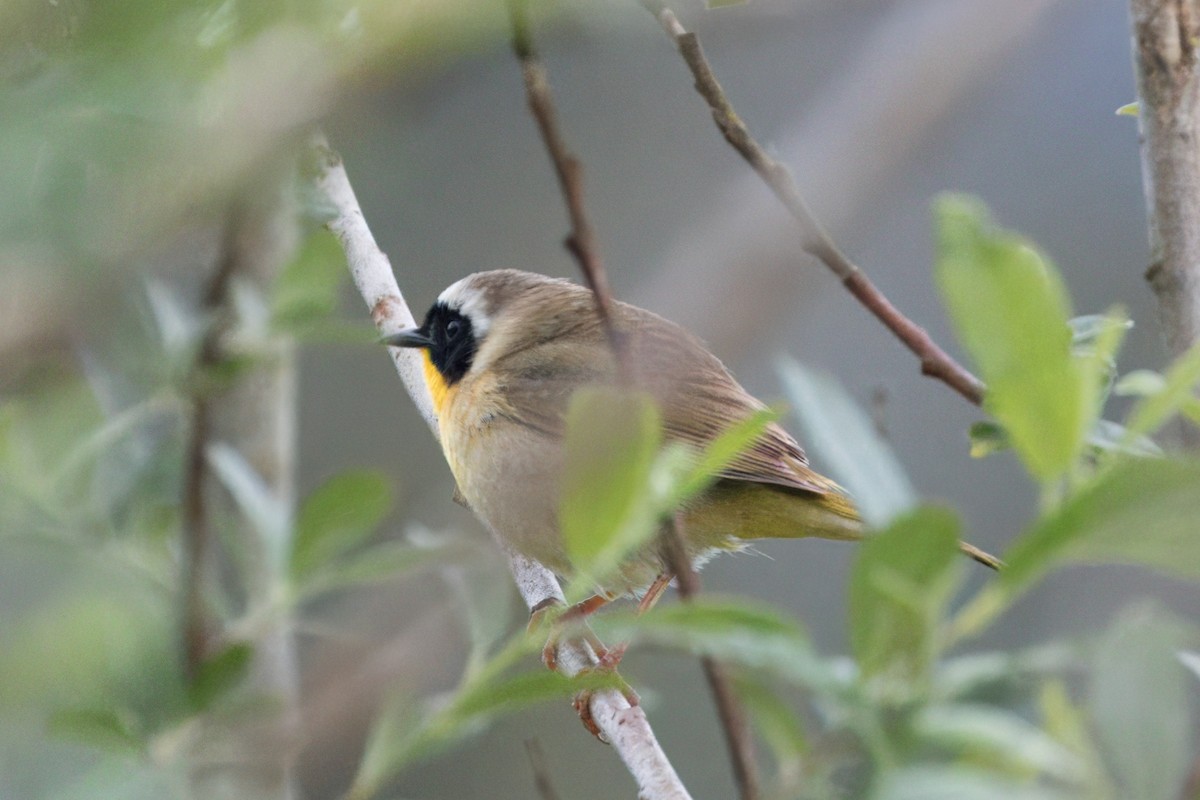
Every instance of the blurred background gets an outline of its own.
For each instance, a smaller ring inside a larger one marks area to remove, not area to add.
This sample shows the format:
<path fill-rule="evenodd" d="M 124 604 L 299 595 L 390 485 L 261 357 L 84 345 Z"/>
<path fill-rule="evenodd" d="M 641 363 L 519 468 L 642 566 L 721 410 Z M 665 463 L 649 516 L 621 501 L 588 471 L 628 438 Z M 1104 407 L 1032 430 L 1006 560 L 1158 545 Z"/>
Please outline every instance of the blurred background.
<path fill-rule="evenodd" d="M 160 780 L 113 767 L 77 736 L 55 736 L 51 711 L 91 707 L 114 692 L 128 697 L 132 717 L 152 717 L 178 663 L 173 569 L 185 426 L 166 386 L 184 386 L 171 345 L 197 331 L 201 298 L 249 186 L 269 185 L 316 122 L 342 156 L 369 222 L 418 317 L 444 286 L 473 271 L 510 266 L 574 278 L 576 267 L 560 244 L 568 228 L 554 177 L 525 105 L 520 73 L 508 47 L 504 3 L 123 2 L 19 0 L 0 9 L 0 185 L 0 384 L 5 465 L 0 498 L 0 797 L 156 796 Z M 1135 321 L 1120 366 L 1160 368 L 1166 356 L 1143 272 L 1148 258 L 1135 120 L 1113 113 L 1134 98 L 1126 3 L 1114 0 L 756 0 L 726 9 L 679 2 L 682 23 L 696 32 L 738 112 L 772 153 L 790 165 L 818 217 L 881 290 L 955 355 L 957 350 L 932 279 L 931 200 L 944 189 L 978 194 L 1001 222 L 1034 240 L 1063 271 L 1079 315 L 1122 304 Z M 784 399 L 774 364 L 783 352 L 834 374 L 878 419 L 920 493 L 961 510 L 974 543 L 1000 553 L 1037 511 L 1036 491 L 1010 453 L 973 461 L 965 432 L 982 415 L 943 386 L 920 376 L 918 362 L 798 247 L 797 232 L 774 198 L 720 137 L 669 39 L 637 2 L 542 4 L 533 33 L 544 57 L 568 142 L 585 166 L 587 199 L 615 294 L 691 327 L 761 399 Z M 469 627 L 456 605 L 468 593 L 496 627 L 521 627 L 525 613 L 477 522 L 451 501 L 451 474 L 368 329 L 362 303 L 343 279 L 333 324 L 300 331 L 295 390 L 295 494 L 300 497 L 347 468 L 386 472 L 396 500 L 378 539 L 448 530 L 470 546 L 462 562 L 320 597 L 305 605 L 296 643 L 306 740 L 298 770 L 307 797 L 335 797 L 349 785 L 380 698 L 397 687 L 421 697 L 453 687 L 468 651 Z M 537 737 L 565 797 L 631 796 L 632 785 L 615 755 L 585 734 L 565 702 L 525 711 L 400 775 L 384 797 L 532 797 L 533 783 L 522 740 Z M 852 546 L 825 542 L 782 542 L 714 562 L 702 573 L 706 591 L 747 594 L 797 615 L 823 655 L 846 652 L 845 593 Z M 1200 600 L 1181 583 L 1131 568 L 1076 567 L 1054 574 L 972 647 L 985 651 L 1098 632 L 1133 601 L 1147 597 L 1194 619 Z M 698 664 L 683 656 L 632 651 L 621 668 L 641 689 L 662 745 L 697 798 L 731 796 L 734 788 Z M 129 438 L 102 425 L 154 397 L 143 436 Z M 326 243 L 297 245 L 317 273 L 341 256 Z M 311 219 L 283 237 L 307 242 Z M 97 463 L 71 479 L 71 458 Z M 160 741 L 155 763 L 170 763 L 170 747 Z M 157 494 L 143 503 L 125 483 Z"/>

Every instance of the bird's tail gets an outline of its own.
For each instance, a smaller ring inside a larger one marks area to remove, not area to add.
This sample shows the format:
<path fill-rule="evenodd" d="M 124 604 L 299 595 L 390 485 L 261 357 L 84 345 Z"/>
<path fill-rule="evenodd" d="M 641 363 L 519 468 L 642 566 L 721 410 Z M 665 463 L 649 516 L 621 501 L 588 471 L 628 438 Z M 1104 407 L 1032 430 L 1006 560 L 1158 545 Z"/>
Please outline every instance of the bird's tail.
<path fill-rule="evenodd" d="M 796 504 L 789 491 L 759 484 L 760 497 L 758 501 L 767 519 L 774 517 L 778 524 L 762 526 L 742 527 L 738 538 L 789 538 L 812 537 L 846 540 L 862 540 L 864 533 L 864 526 L 855 504 L 847 495 L 834 491 L 814 498 L 812 502 Z M 959 548 L 964 555 L 993 570 L 1000 570 L 1004 563 L 995 556 L 965 541 L 959 541 Z M 776 514 L 771 514 L 768 510 L 774 504 L 781 506 Z"/>

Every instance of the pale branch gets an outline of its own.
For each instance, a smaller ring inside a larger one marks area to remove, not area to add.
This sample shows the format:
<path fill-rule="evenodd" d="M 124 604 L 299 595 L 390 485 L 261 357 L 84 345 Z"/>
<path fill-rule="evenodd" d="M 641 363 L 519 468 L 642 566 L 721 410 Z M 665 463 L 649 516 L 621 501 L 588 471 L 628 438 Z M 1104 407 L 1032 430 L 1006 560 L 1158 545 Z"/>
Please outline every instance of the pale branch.
<path fill-rule="evenodd" d="M 724 734 L 741 800 L 755 800 L 761 793 L 753 737 L 745 713 L 723 664 L 710 656 L 701 656 L 701 665 L 712 694 Z M 686 553 L 682 515 L 676 514 L 661 534 L 660 545 L 668 570 L 674 575 L 678 594 L 683 602 L 687 603 L 700 593 L 700 579 Z"/>
<path fill-rule="evenodd" d="M 587 285 L 591 288 L 599 316 L 624 378 L 630 377 L 623 342 L 612 320 L 612 300 L 606 273 L 594 232 L 585 208 L 582 165 L 567 147 L 557 123 L 557 114 L 545 69 L 535 48 L 529 30 L 527 0 L 508 0 L 513 37 L 512 46 L 521 66 L 528 104 L 554 169 L 568 214 L 571 230 L 563 243 L 579 264 Z"/>
<path fill-rule="evenodd" d="M 1179 356 L 1200 340 L 1200 148 L 1196 147 L 1200 131 L 1200 60 L 1196 42 L 1200 39 L 1200 5 L 1194 0 L 1131 0 L 1133 55 L 1138 89 L 1142 168 L 1148 220 L 1151 261 L 1145 275 L 1157 297 L 1161 324 L 1171 354 Z"/>
<path fill-rule="evenodd" d="M 333 214 L 327 225 L 341 243 L 355 284 L 371 312 L 372 319 L 382 335 L 389 335 L 414 324 L 414 318 L 399 288 L 387 257 L 379 248 L 367 224 L 342 163 L 323 137 L 317 137 L 312 147 L 313 182 L 332 206 Z M 686 800 L 690 797 L 658 743 L 641 707 L 633 707 L 619 690 L 595 691 L 590 705 L 594 720 L 626 765 L 638 785 L 639 796 L 648 800 Z M 563 602 L 563 594 L 554 576 L 544 566 L 505 549 L 517 587 L 530 610 L 552 599 Z M 436 415 L 423 376 L 418 352 L 402 348 L 389 348 L 404 388 L 436 438 L 438 431 Z M 587 645 L 563 639 L 556 654 L 559 669 L 569 676 L 599 664 L 595 654 Z"/>
<path fill-rule="evenodd" d="M 912 352 L 920 359 L 922 373 L 945 383 L 973 404 L 982 404 L 984 384 L 936 344 L 925 330 L 901 313 L 861 270 L 839 249 L 814 216 L 787 167 L 769 155 L 751 134 L 732 106 L 712 71 L 697 36 L 683 27 L 671 9 L 659 0 L 641 0 L 643 6 L 653 14 L 674 42 L 693 76 L 695 88 L 710 108 L 714 122 L 726 140 L 758 174 L 783 204 L 799 227 L 802 249 L 820 261 L 838 277 L 849 292 L 878 319 Z"/>

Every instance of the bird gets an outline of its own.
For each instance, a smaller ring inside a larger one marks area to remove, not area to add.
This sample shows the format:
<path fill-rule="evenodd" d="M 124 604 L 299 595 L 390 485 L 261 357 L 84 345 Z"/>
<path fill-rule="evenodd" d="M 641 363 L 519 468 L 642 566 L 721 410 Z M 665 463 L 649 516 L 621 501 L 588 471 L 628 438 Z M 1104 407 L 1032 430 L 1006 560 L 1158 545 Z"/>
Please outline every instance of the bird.
<path fill-rule="evenodd" d="M 620 360 L 591 289 L 565 280 L 525 271 L 506 269 L 471 273 L 440 293 L 420 324 L 382 339 L 389 346 L 421 349 L 424 375 L 436 414 L 441 446 L 461 496 L 508 548 L 569 579 L 575 572 L 560 534 L 559 515 L 567 408 L 575 392 L 586 386 L 612 386 L 624 381 L 649 394 L 661 409 L 664 440 L 702 449 L 728 428 L 768 407 L 746 390 L 696 335 L 655 313 L 627 303 L 611 301 L 608 320 L 623 346 Z M 856 541 L 868 533 L 850 497 L 838 484 L 814 470 L 800 444 L 778 422 L 770 422 L 752 444 L 722 469 L 713 484 L 678 512 L 686 556 L 698 567 L 716 554 L 742 550 L 758 539 L 814 537 Z M 630 554 L 584 610 L 588 612 L 619 595 L 641 596 L 641 609 L 653 603 L 673 578 L 659 546 L 653 542 Z M 999 568 L 998 559 L 964 542 L 961 551 L 988 567 Z"/>

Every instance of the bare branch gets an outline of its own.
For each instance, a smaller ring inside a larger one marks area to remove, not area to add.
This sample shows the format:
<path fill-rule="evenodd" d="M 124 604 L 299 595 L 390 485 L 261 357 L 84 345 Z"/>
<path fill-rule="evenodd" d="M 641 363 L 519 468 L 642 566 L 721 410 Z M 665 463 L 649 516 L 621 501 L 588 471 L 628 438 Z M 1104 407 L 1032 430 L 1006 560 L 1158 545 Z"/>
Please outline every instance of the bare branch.
<path fill-rule="evenodd" d="M 800 228 L 802 249 L 822 262 L 839 278 L 850 293 L 900 339 L 902 343 L 920 359 L 922 374 L 941 380 L 973 404 L 982 404 L 984 385 L 935 343 L 925 330 L 903 315 L 858 267 L 841 252 L 811 212 L 788 168 L 770 156 L 753 137 L 732 106 L 708 64 L 697 36 L 685 30 L 671 9 L 659 0 L 642 0 L 642 5 L 654 15 L 674 42 L 693 76 L 696 90 L 709 106 L 715 123 L 728 143 L 743 157 L 785 206 Z"/>
<path fill-rule="evenodd" d="M 387 256 L 380 250 L 367 225 L 339 156 L 328 145 L 321 136 L 313 144 L 314 183 L 332 205 L 335 213 L 327 225 L 340 241 L 354 280 L 381 334 L 387 335 L 414 323 L 413 316 L 399 289 Z M 641 707 L 631 707 L 621 692 L 612 690 L 594 693 L 591 705 L 593 718 L 626 765 L 638 785 L 640 796 L 649 800 L 686 800 L 690 797 L 658 743 Z M 562 591 L 553 575 L 541 565 L 506 549 L 514 578 L 528 608 L 532 609 L 550 598 L 563 600 Z M 437 437 L 437 420 L 416 352 L 402 348 L 389 348 L 404 387 L 423 418 Z M 558 645 L 557 665 L 568 676 L 599 664 L 595 654 L 588 646 L 565 640 Z"/>
<path fill-rule="evenodd" d="M 1157 296 L 1161 323 L 1170 352 L 1178 357 L 1200 340 L 1200 151 L 1195 144 L 1200 133 L 1200 65 L 1196 43 L 1200 37 L 1200 6 L 1193 0 L 1131 0 L 1134 56 L 1140 106 L 1138 115 L 1142 146 L 1143 181 L 1148 215 L 1151 263 L 1145 275 Z M 1200 444 L 1193 434 L 1190 444 Z"/>
<path fill-rule="evenodd" d="M 741 800 L 755 800 L 761 793 L 755 755 L 753 738 L 743 709 L 724 666 L 711 656 L 701 656 L 701 664 L 712 694 L 724 734 Z M 682 516 L 676 513 L 669 525 L 665 526 L 660 538 L 660 545 L 667 567 L 675 577 L 678 593 L 683 602 L 690 602 L 701 590 L 699 577 L 686 554 Z"/>
<path fill-rule="evenodd" d="M 599 253 L 598 245 L 584 205 L 583 170 L 580 162 L 568 149 L 558 127 L 557 114 L 545 70 L 535 49 L 529 31 L 527 0 L 508 0 L 513 36 L 513 50 L 521 64 L 528 103 L 555 171 L 569 216 L 571 230 L 563 243 L 577 261 L 588 285 L 592 290 L 599 316 L 617 360 L 623 379 L 630 376 L 623 342 L 612 321 L 612 301 L 605 268 Z"/>

